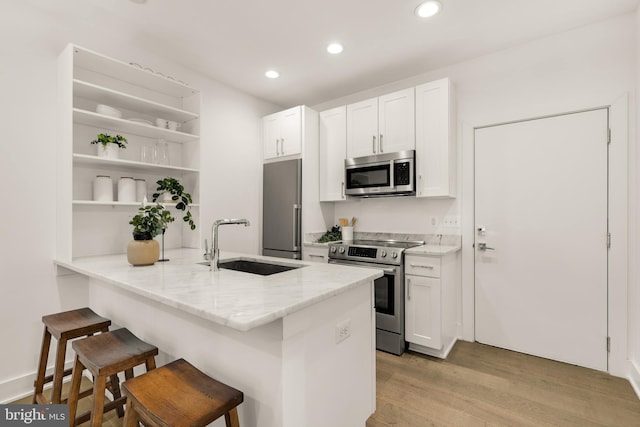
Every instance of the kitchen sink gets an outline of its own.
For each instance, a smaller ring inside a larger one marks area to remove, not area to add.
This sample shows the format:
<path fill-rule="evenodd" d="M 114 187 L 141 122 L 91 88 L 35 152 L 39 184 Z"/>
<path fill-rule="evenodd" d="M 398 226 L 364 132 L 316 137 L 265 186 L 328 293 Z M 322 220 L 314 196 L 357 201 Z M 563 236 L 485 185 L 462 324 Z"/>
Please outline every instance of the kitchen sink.
<path fill-rule="evenodd" d="M 227 269 L 266 276 L 304 267 L 301 265 L 287 265 L 255 260 L 239 259 L 233 259 L 231 260 L 219 261 L 219 269 Z M 211 261 L 199 262 L 200 264 L 209 266 Z"/>

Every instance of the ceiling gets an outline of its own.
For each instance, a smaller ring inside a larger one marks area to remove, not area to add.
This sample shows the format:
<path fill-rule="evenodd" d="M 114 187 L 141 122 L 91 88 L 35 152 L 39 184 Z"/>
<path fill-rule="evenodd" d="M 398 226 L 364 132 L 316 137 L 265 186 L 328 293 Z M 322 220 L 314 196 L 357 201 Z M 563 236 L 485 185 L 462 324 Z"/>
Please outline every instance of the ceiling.
<path fill-rule="evenodd" d="M 68 8 L 78 20 L 98 16 L 121 23 L 138 32 L 144 48 L 181 63 L 214 79 L 284 107 L 300 104 L 312 105 L 442 67 L 635 10 L 638 0 L 441 0 L 443 11 L 435 17 L 419 20 L 413 10 L 422 0 L 148 0 L 140 5 L 140 0 L 66 0 L 61 3 L 47 1 L 52 9 Z M 338 40 L 346 47 L 341 55 L 332 55 L 326 52 L 327 43 Z M 281 77 L 274 80 L 264 77 L 265 70 L 272 68 L 279 71 Z"/>

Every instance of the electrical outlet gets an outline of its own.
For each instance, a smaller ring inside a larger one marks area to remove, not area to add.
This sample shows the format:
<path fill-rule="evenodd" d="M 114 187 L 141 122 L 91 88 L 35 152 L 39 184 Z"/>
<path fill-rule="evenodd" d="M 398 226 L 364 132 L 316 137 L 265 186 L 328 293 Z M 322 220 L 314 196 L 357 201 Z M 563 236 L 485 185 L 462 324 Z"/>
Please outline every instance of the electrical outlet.
<path fill-rule="evenodd" d="M 336 343 L 339 343 L 351 336 L 351 319 L 346 319 L 337 324 L 335 328 L 335 337 Z"/>
<path fill-rule="evenodd" d="M 460 226 L 460 217 L 458 216 L 445 216 L 443 220 L 443 226 L 456 228 Z"/>
<path fill-rule="evenodd" d="M 435 227 L 438 226 L 438 217 L 436 216 L 431 216 L 430 219 L 431 226 Z"/>

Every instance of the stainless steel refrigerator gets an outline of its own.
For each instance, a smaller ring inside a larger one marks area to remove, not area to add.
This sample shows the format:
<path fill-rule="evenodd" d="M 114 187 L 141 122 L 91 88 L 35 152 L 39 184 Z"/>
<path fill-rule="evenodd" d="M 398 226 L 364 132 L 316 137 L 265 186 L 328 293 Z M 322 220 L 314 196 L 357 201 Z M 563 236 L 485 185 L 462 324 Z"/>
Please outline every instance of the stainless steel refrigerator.
<path fill-rule="evenodd" d="M 300 159 L 296 159 L 264 164 L 263 175 L 263 255 L 293 259 L 301 259 L 301 208 L 302 164 Z"/>

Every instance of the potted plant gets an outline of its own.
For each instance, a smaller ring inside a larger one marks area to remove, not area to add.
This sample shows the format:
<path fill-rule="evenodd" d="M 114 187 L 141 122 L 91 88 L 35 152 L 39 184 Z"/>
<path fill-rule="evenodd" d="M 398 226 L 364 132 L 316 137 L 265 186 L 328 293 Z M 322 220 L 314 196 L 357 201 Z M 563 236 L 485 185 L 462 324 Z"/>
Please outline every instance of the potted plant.
<path fill-rule="evenodd" d="M 188 223 L 192 231 L 196 228 L 190 209 L 189 205 L 193 203 L 191 195 L 185 191 L 184 187 L 176 178 L 168 177 L 156 182 L 158 186 L 155 193 L 152 196 L 153 201 L 156 202 L 160 196 L 163 196 L 163 201 L 169 203 L 176 203 L 176 209 L 183 211 L 186 214 L 182 218 L 184 222 Z"/>
<path fill-rule="evenodd" d="M 133 225 L 133 236 L 134 240 L 129 242 L 127 249 L 127 258 L 129 263 L 135 266 L 152 265 L 159 259 L 160 249 L 158 242 L 154 238 L 165 230 L 169 223 L 175 220 L 165 208 L 160 204 L 143 206 L 139 208 L 139 213 L 133 217 L 129 224 Z"/>
<path fill-rule="evenodd" d="M 126 149 L 127 139 L 119 134 L 114 137 L 107 134 L 100 133 L 95 140 L 91 141 L 91 144 L 97 144 L 97 155 L 100 157 L 104 157 L 114 159 L 118 159 L 119 149 Z"/>

